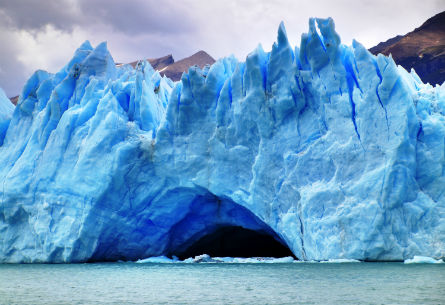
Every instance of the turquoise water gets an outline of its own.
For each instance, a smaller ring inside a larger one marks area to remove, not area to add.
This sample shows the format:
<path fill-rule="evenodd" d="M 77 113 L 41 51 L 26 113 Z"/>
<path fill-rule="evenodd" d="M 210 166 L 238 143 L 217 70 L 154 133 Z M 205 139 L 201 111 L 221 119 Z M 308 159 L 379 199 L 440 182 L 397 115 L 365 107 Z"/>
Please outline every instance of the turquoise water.
<path fill-rule="evenodd" d="M 33 265 L 0 265 L 0 304 L 445 304 L 445 264 L 421 264 L 405 265 L 401 263 L 350 263 L 336 264 L 314 263 L 264 264 L 146 264 L 124 263 L 104 263 L 99 264 Z"/>

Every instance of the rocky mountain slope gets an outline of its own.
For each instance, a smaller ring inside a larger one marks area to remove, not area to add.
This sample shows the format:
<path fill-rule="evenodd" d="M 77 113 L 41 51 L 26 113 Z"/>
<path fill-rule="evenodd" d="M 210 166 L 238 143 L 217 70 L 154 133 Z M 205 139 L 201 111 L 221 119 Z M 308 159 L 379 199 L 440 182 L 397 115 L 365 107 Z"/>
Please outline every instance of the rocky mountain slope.
<path fill-rule="evenodd" d="M 396 63 L 402 66 L 409 71 L 413 67 L 423 82 L 428 82 L 433 85 L 438 84 L 442 84 L 445 80 L 445 11 L 429 19 L 418 28 L 411 32 L 403 36 L 397 36 L 381 43 L 369 50 L 376 55 L 380 53 L 387 55 L 391 54 Z"/>
<path fill-rule="evenodd" d="M 185 58 L 173 63 L 166 67 L 158 70 L 163 77 L 164 75 L 175 81 L 179 81 L 181 77 L 182 73 L 187 71 L 189 67 L 194 66 L 198 66 L 202 69 L 207 65 L 212 65 L 215 61 L 209 54 L 202 50 L 189 57 Z"/>
<path fill-rule="evenodd" d="M 170 54 L 159 58 L 146 59 L 151 65 L 155 70 L 160 70 L 174 63 L 174 59 L 172 55 Z M 139 61 L 135 61 L 130 63 L 133 67 L 136 67 L 136 65 L 138 62 Z"/>
<path fill-rule="evenodd" d="M 151 59 L 146 59 L 156 71 L 158 71 L 163 77 L 164 75 L 175 81 L 179 81 L 183 72 L 187 72 L 188 68 L 193 66 L 197 66 L 202 69 L 207 65 L 211 65 L 216 61 L 209 54 L 202 50 L 188 57 L 182 59 L 176 62 L 171 54 L 163 57 Z M 129 63 L 132 67 L 136 67 L 136 66 L 139 61 L 136 61 Z M 118 63 L 117 66 L 122 66 L 123 64 Z"/>

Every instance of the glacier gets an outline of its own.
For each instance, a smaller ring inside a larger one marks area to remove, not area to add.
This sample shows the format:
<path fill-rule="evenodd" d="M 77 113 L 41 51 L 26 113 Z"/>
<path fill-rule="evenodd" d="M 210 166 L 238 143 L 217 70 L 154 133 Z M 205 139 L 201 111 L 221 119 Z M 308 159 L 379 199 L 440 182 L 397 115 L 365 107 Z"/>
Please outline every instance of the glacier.
<path fill-rule="evenodd" d="M 4 91 L 0 87 L 0 146 L 3 143 L 5 135 L 10 123 L 12 115 L 14 111 L 14 106 L 6 95 Z"/>
<path fill-rule="evenodd" d="M 277 41 L 267 53 L 260 45 L 242 62 L 231 56 L 219 60 L 209 68 L 191 67 L 177 83 L 159 75 L 147 62 L 141 62 L 133 69 L 129 64 L 117 68 L 105 42 L 93 48 L 89 42 L 82 44 L 68 63 L 57 74 L 36 71 L 25 85 L 15 109 L 0 95 L 0 263 L 53 263 L 130 260 L 175 255 L 217 229 L 226 226 L 235 226 L 267 234 L 285 244 L 299 260 L 327 260 L 402 261 L 417 256 L 445 258 L 445 85 L 433 87 L 422 82 L 414 71 L 407 72 L 389 57 L 373 55 L 355 40 L 350 47 L 342 44 L 332 19 L 311 18 L 309 22 L 309 32 L 302 35 L 300 47 L 291 47 L 283 24 L 279 25 Z"/>

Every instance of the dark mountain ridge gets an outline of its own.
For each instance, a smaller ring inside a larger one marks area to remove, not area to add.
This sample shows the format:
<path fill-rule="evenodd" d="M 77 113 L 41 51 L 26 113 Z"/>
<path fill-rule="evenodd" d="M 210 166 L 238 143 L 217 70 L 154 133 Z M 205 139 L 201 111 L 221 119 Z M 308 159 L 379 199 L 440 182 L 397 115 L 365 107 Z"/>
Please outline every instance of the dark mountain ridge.
<path fill-rule="evenodd" d="M 439 84 L 440 86 L 445 80 L 445 11 L 436 15 L 429 19 L 420 26 L 411 32 L 403 36 L 397 36 L 379 44 L 368 50 L 372 53 L 376 55 L 380 53 L 387 55 L 391 54 L 395 62 L 410 71 L 413 67 L 424 83 L 428 82 L 433 85 Z"/>
<path fill-rule="evenodd" d="M 189 67 L 194 66 L 198 66 L 202 69 L 205 65 L 212 65 L 215 61 L 209 54 L 202 50 L 189 57 L 180 60 L 164 68 L 159 70 L 160 74 L 168 77 L 174 81 L 179 81 L 183 72 L 187 71 Z"/>
<path fill-rule="evenodd" d="M 158 58 L 146 59 L 151 65 L 155 70 L 159 70 L 164 68 L 174 63 L 174 59 L 172 55 L 171 54 Z M 133 66 L 134 67 L 135 67 L 138 61 L 135 61 L 129 64 Z"/>
<path fill-rule="evenodd" d="M 207 65 L 211 65 L 216 61 L 209 54 L 201 50 L 190 56 L 175 62 L 173 56 L 170 54 L 166 56 L 158 58 L 150 59 L 146 59 L 151 65 L 155 70 L 159 71 L 162 76 L 166 76 L 175 81 L 179 81 L 181 77 L 182 73 L 187 71 L 189 67 L 194 66 L 198 66 L 202 68 Z M 138 61 L 128 63 L 134 67 L 135 67 Z M 118 66 L 122 65 L 120 62 Z"/>

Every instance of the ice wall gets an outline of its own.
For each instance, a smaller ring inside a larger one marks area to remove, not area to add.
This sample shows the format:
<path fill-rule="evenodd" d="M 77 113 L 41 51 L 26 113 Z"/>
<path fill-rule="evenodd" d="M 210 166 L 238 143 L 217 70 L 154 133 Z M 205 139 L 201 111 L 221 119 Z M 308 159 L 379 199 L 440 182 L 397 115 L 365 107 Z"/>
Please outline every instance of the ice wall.
<path fill-rule="evenodd" d="M 222 225 L 233 225 L 266 232 L 285 242 L 299 259 L 324 260 L 340 258 L 366 260 L 402 260 L 418 255 L 440 258 L 445 256 L 445 85 L 434 87 L 422 83 L 414 72 L 408 73 L 389 57 L 372 55 L 357 41 L 351 46 L 342 45 L 331 19 L 309 19 L 309 33 L 302 35 L 300 48 L 293 49 L 289 44 L 283 24 L 278 28 L 278 40 L 268 54 L 259 45 L 243 63 L 230 56 L 203 70 L 193 66 L 176 84 L 162 77 L 143 61 L 134 69 L 128 66 L 117 69 L 104 43 L 93 49 L 87 41 L 76 52 L 72 60 L 58 73 L 36 72 L 25 85 L 0 148 L 1 203 L 0 208 L 0 262 L 79 262 L 95 260 L 133 259 L 172 254 Z"/>
<path fill-rule="evenodd" d="M 0 145 L 2 144 L 12 116 L 14 110 L 14 106 L 6 95 L 4 91 L 0 87 Z"/>

